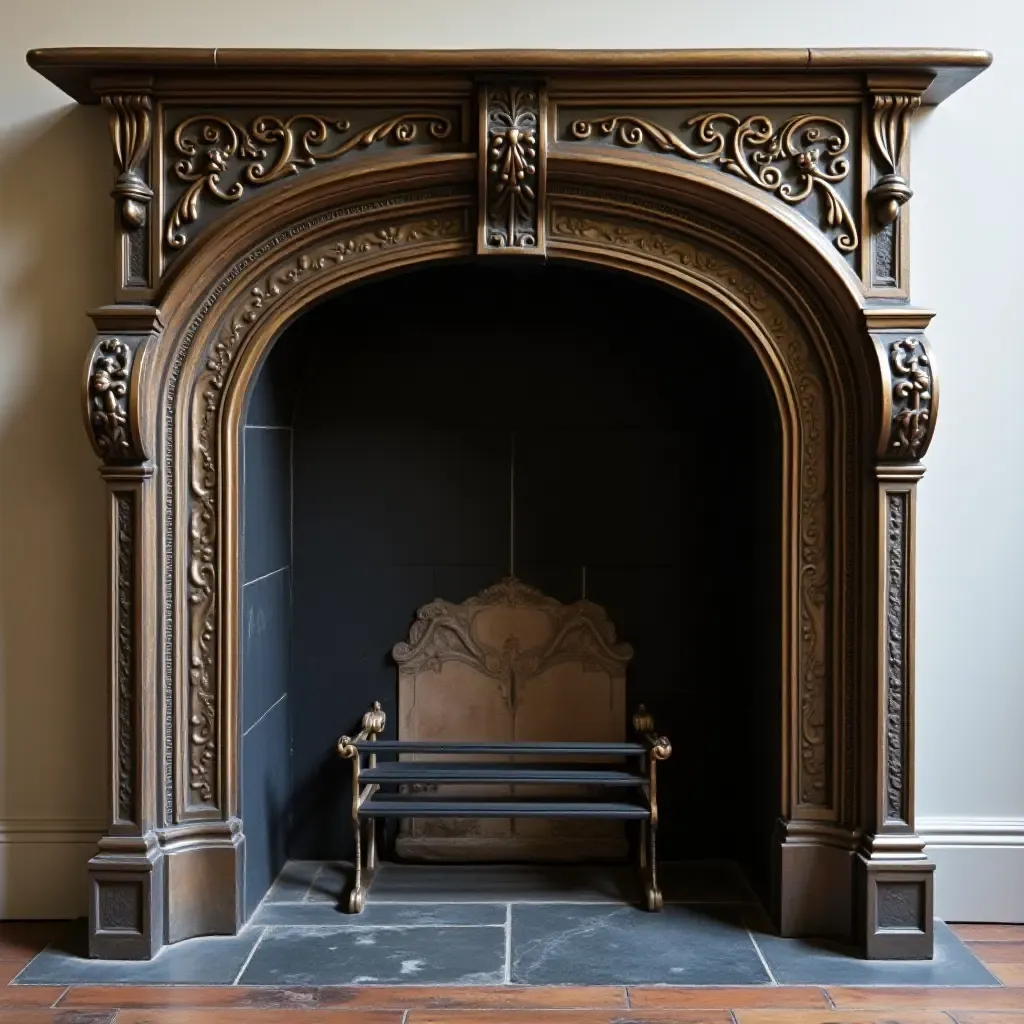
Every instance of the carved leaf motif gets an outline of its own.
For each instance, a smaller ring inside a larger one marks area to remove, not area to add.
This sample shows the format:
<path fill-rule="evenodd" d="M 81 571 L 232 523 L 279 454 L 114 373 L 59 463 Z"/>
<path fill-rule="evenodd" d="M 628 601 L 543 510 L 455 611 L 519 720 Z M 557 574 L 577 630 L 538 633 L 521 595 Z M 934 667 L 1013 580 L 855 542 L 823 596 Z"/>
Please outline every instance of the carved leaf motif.
<path fill-rule="evenodd" d="M 510 87 L 489 92 L 487 155 L 487 213 L 486 236 L 487 245 L 496 248 L 531 248 L 537 246 L 537 183 L 539 144 L 538 124 L 539 114 L 538 95 L 533 90 Z"/>
<path fill-rule="evenodd" d="M 191 497 L 189 541 L 190 665 L 190 710 L 189 715 L 190 777 L 189 786 L 202 804 L 212 804 L 215 800 L 217 735 L 216 677 L 218 509 L 217 437 L 221 396 L 238 348 L 255 325 L 281 298 L 310 277 L 349 261 L 380 252 L 394 246 L 466 237 L 467 229 L 462 216 L 423 217 L 395 225 L 373 227 L 308 249 L 268 273 L 234 309 L 211 350 L 205 366 L 196 383 L 192 421 L 190 493 Z"/>
<path fill-rule="evenodd" d="M 425 123 L 431 137 L 440 142 L 450 137 L 454 129 L 451 119 L 441 113 L 426 111 L 398 114 L 342 139 L 332 147 L 327 145 L 334 134 L 344 135 L 352 129 L 348 120 L 333 120 L 304 112 L 285 119 L 272 115 L 258 115 L 249 125 L 218 114 L 195 115 L 182 120 L 174 130 L 172 142 L 180 157 L 173 167 L 174 176 L 189 184 L 169 215 L 164 239 L 171 248 L 182 249 L 189 241 L 184 229 L 198 220 L 201 200 L 205 193 L 226 204 L 244 197 L 246 185 L 255 186 L 271 183 L 322 163 L 333 161 L 358 148 L 365 148 L 388 139 L 404 146 L 417 137 L 418 123 Z"/>
<path fill-rule="evenodd" d="M 702 163 L 712 163 L 777 196 L 792 206 L 806 200 L 816 189 L 824 199 L 826 226 L 839 232 L 834 243 L 843 253 L 855 252 L 860 240 L 853 216 L 835 186 L 848 178 L 851 167 L 846 155 L 850 145 L 849 131 L 841 120 L 824 114 L 802 114 L 788 118 L 776 129 L 772 120 L 763 114 L 742 118 L 727 112 L 700 113 L 686 122 L 700 148 L 689 145 L 678 135 L 663 126 L 635 115 L 611 115 L 593 120 L 578 120 L 570 127 L 571 134 L 580 141 L 592 137 L 595 127 L 601 135 L 614 136 L 618 144 L 634 148 L 647 141 L 661 151 Z M 782 173 L 787 169 L 795 180 Z"/>
<path fill-rule="evenodd" d="M 932 426 L 933 379 L 930 361 L 922 339 L 915 337 L 896 340 L 890 348 L 890 364 L 892 376 L 892 423 L 889 448 L 890 454 L 904 458 L 917 459 L 924 453 Z"/>

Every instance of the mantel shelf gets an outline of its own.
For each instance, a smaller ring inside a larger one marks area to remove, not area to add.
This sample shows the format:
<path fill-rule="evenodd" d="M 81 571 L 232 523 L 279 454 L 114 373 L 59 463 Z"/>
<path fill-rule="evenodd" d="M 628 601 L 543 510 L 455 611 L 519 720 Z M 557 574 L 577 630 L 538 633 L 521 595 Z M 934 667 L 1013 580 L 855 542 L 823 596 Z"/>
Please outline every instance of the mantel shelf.
<path fill-rule="evenodd" d="M 34 49 L 27 54 L 28 63 L 78 102 L 88 104 L 99 102 L 98 79 L 131 77 L 170 80 L 214 74 L 218 77 L 259 74 L 318 76 L 351 73 L 397 75 L 449 73 L 528 72 L 539 74 L 624 74 L 635 75 L 744 74 L 777 75 L 803 71 L 821 75 L 918 75 L 931 80 L 922 98 L 925 104 L 938 104 L 990 65 L 992 55 L 985 50 L 928 48 L 824 48 L 633 50 L 371 50 L 70 47 Z"/>

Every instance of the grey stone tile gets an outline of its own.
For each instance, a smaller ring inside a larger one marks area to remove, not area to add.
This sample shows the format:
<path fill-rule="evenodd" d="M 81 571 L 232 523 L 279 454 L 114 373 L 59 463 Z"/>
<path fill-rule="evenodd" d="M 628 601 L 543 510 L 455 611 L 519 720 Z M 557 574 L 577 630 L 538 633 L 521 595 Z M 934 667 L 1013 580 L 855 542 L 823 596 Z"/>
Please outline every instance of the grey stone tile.
<path fill-rule="evenodd" d="M 640 908 L 567 905 L 514 905 L 512 913 L 512 982 L 531 985 L 673 984 L 678 985 L 766 985 L 771 981 L 735 908 L 669 905 L 660 913 L 650 913 Z"/>
<path fill-rule="evenodd" d="M 316 902 L 326 902 L 336 905 L 348 892 L 354 876 L 354 866 L 347 862 L 320 862 L 320 869 L 316 874 L 306 895 L 306 900 Z"/>
<path fill-rule="evenodd" d="M 167 946 L 151 961 L 112 961 L 88 959 L 86 949 L 84 921 L 68 941 L 52 945 L 37 955 L 17 978 L 17 984 L 67 985 L 72 984 L 202 984 L 207 985 L 232 984 L 260 936 L 261 928 L 247 928 L 238 936 L 202 937 Z"/>
<path fill-rule="evenodd" d="M 369 903 L 360 914 L 349 914 L 340 909 L 336 903 L 324 900 L 299 903 L 265 903 L 253 918 L 251 924 L 281 927 L 327 926 L 342 929 L 376 927 L 505 926 L 507 907 L 503 904 L 438 903 L 432 904 Z"/>
<path fill-rule="evenodd" d="M 634 870 L 617 865 L 554 866 L 550 865 L 422 865 L 383 863 L 371 889 L 369 901 L 422 902 L 545 902 L 618 903 L 635 901 L 638 896 Z"/>
<path fill-rule="evenodd" d="M 999 984 L 993 976 L 944 923 L 935 921 L 935 955 L 932 961 L 870 961 L 859 958 L 853 950 L 825 940 L 784 939 L 777 936 L 758 933 L 754 936 L 778 984 L 852 985 L 994 986 Z"/>
<path fill-rule="evenodd" d="M 306 897 L 316 876 L 323 866 L 323 862 L 315 861 L 289 860 L 271 887 L 264 901 L 269 902 L 301 901 Z"/>
<path fill-rule="evenodd" d="M 308 985 L 397 984 L 472 985 L 502 984 L 504 977 L 505 929 L 493 927 L 355 928 L 351 929 L 299 928 L 269 929 L 241 977 L 241 985 Z"/>

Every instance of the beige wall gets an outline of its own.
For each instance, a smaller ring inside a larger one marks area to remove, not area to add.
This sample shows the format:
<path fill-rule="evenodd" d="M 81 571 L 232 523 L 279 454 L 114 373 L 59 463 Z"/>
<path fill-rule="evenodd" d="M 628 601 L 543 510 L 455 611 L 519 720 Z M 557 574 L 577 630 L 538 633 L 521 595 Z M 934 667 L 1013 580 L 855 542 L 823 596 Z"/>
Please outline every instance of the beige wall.
<path fill-rule="evenodd" d="M 1024 454 L 1024 402 L 1017 400 L 1024 350 L 1013 315 L 1023 289 L 1012 263 L 1020 248 L 1024 134 L 1017 123 L 1024 87 L 1024 17 L 1013 0 L 891 0 L 884 4 L 796 0 L 770 4 L 751 0 L 519 0 L 512 5 L 476 0 L 299 0 L 212 4 L 207 1 L 0 0 L 0 743 L 0 915 L 78 914 L 84 907 L 83 861 L 104 813 L 104 496 L 81 424 L 79 385 L 90 328 L 83 311 L 110 298 L 110 165 L 103 118 L 96 109 L 81 110 L 24 65 L 24 52 L 35 46 L 102 45 L 417 47 L 605 47 L 935 45 L 987 47 L 996 53 L 996 66 L 941 108 L 922 116 L 914 142 L 914 300 L 941 313 L 931 333 L 942 366 L 942 416 L 920 497 L 918 808 L 924 830 L 940 838 L 939 910 L 958 917 L 1024 916 L 1024 631 L 1019 627 L 1024 594 Z M 989 882 L 1002 872 L 1012 894 L 995 899 Z"/>

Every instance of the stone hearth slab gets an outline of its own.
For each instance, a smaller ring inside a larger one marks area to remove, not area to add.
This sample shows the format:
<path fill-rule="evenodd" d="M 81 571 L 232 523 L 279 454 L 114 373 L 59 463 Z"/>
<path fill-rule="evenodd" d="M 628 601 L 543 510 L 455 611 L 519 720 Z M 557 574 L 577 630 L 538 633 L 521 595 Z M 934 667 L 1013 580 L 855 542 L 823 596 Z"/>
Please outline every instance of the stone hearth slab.
<path fill-rule="evenodd" d="M 232 984 L 263 932 L 257 928 L 247 928 L 238 936 L 196 938 L 183 943 L 166 946 L 152 961 L 113 961 L 88 959 L 85 922 L 78 922 L 69 932 L 67 940 L 52 944 L 32 960 L 15 980 L 19 984 L 60 985 L 83 984 Z"/>
<path fill-rule="evenodd" d="M 824 940 L 783 939 L 771 934 L 756 933 L 756 941 L 763 954 L 775 981 L 782 985 L 807 984 L 826 986 L 896 985 L 955 986 L 990 986 L 1000 984 L 945 923 L 935 921 L 935 955 L 932 961 L 869 961 L 858 958 L 852 950 Z"/>
<path fill-rule="evenodd" d="M 374 984 L 485 985 L 501 984 L 505 978 L 506 931 L 504 927 L 387 927 L 340 930 L 320 928 L 269 928 L 239 980 L 242 985 L 345 985 Z"/>
<path fill-rule="evenodd" d="M 512 983 L 531 985 L 671 984 L 680 985 L 766 985 L 772 982 L 736 908 L 668 906 L 658 915 L 638 908 L 570 905 L 515 905 L 512 911 Z"/>
<path fill-rule="evenodd" d="M 505 904 L 438 903 L 430 904 L 369 903 L 360 914 L 354 915 L 344 912 L 334 902 L 312 901 L 301 903 L 266 903 L 254 915 L 251 924 L 281 927 L 324 926 L 342 929 L 380 927 L 505 926 L 508 911 Z"/>

